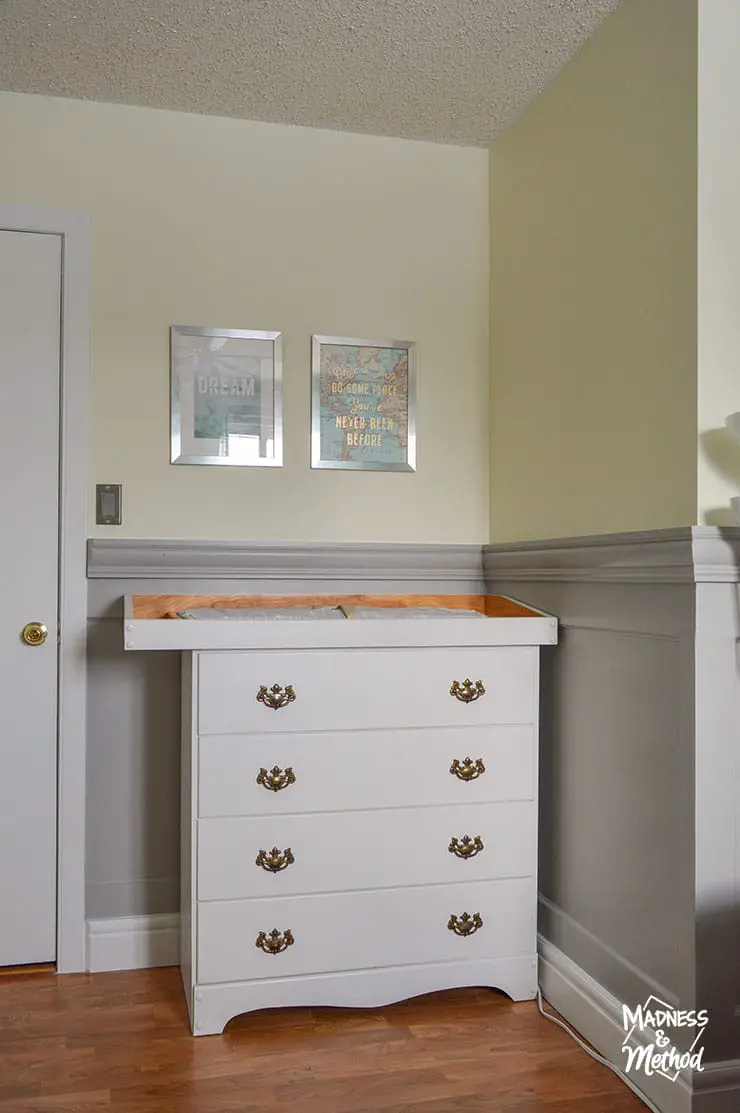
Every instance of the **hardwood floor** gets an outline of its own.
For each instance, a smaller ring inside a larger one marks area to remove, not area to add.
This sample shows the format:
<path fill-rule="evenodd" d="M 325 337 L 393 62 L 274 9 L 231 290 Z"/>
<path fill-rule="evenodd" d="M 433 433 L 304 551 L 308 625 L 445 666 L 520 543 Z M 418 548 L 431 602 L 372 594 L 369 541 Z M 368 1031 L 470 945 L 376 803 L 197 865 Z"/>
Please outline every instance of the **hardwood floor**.
<path fill-rule="evenodd" d="M 490 990 L 458 990 L 373 1010 L 273 1010 L 232 1020 L 223 1036 L 192 1038 L 190 1033 L 177 969 L 167 969 L 92 975 L 21 975 L 0 980 L 0 1113 L 214 1113 L 484 1113 L 644 1113 L 645 1107 L 612 1072 L 591 1060 L 562 1030 L 541 1017 L 534 1002 L 515 1003 Z"/>

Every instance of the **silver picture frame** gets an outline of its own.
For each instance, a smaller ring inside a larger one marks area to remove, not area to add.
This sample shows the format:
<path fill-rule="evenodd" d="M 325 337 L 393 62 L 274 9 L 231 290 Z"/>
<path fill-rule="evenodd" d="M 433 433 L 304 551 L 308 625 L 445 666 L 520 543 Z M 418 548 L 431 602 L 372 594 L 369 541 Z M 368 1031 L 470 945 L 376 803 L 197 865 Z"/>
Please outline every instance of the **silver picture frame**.
<path fill-rule="evenodd" d="M 417 362 L 416 341 L 314 335 L 311 340 L 312 411 L 311 422 L 311 467 L 321 469 L 411 472 L 416 470 L 417 431 L 416 420 L 417 394 Z"/>
<path fill-rule="evenodd" d="M 281 467 L 283 460 L 282 332 L 175 325 L 170 328 L 171 404 L 171 440 L 170 463 L 180 465 L 218 465 L 246 467 Z"/>

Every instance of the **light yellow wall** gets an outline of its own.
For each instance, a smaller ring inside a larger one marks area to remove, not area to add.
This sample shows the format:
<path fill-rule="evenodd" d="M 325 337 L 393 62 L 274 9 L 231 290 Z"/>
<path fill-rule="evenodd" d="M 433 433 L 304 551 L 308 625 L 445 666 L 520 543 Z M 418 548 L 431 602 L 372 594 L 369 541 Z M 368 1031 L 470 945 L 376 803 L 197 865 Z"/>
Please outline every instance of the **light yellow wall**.
<path fill-rule="evenodd" d="M 124 525 L 118 529 L 91 526 L 92 536 L 235 539 L 484 542 L 488 535 L 488 240 L 487 151 L 100 104 L 0 94 L 0 201 L 82 208 L 93 216 L 92 416 L 91 507 L 94 482 L 123 483 Z M 172 467 L 169 462 L 169 328 L 174 323 L 282 331 L 284 335 L 284 468 Z M 416 474 L 312 471 L 309 466 L 311 333 L 416 340 L 419 365 L 418 452 Z"/>
<path fill-rule="evenodd" d="M 694 523 L 696 514 L 696 346 L 696 0 L 625 0 L 578 56 L 491 149 L 491 537 L 499 541 L 657 528 Z"/>
<path fill-rule="evenodd" d="M 740 447 L 728 434 L 723 424 L 728 414 L 740 411 L 740 229 L 740 75 L 737 64 L 737 44 L 740 39 L 740 5 L 720 0 L 702 0 L 699 6 L 699 440 L 698 471 L 699 521 L 715 525 L 734 523 L 728 499 L 740 495 Z"/>

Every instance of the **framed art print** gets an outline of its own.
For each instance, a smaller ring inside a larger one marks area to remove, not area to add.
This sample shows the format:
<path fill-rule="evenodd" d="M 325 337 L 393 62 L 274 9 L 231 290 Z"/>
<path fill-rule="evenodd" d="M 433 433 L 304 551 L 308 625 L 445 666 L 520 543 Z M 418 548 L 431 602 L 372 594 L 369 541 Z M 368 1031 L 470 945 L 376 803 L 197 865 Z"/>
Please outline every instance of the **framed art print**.
<path fill-rule="evenodd" d="M 173 326 L 170 331 L 171 347 L 171 463 L 178 464 L 253 466 L 282 466 L 282 333 L 190 326 Z"/>
<path fill-rule="evenodd" d="M 312 404 L 311 467 L 356 470 L 415 471 L 416 465 L 416 368 L 415 343 L 395 340 L 376 340 L 323 336 L 312 336 Z"/>

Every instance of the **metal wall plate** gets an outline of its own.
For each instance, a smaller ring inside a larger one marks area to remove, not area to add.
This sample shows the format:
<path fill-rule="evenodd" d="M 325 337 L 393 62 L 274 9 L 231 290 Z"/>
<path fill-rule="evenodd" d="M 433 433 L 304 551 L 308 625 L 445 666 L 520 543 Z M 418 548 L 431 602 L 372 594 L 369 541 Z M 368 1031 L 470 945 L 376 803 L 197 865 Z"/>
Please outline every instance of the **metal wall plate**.
<path fill-rule="evenodd" d="M 122 486 L 118 484 L 96 484 L 96 525 L 121 525 L 122 519 Z"/>

